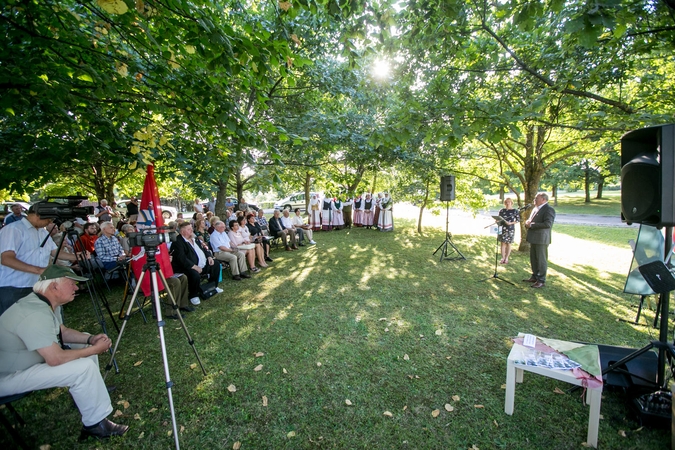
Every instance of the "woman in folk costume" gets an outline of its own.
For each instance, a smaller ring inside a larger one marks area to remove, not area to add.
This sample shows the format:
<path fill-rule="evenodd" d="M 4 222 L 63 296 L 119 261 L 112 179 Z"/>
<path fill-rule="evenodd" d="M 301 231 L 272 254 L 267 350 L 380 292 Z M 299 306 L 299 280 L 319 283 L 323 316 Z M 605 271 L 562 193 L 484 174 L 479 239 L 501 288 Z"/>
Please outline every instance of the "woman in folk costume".
<path fill-rule="evenodd" d="M 319 199 L 317 194 L 313 194 L 310 200 L 309 221 L 310 226 L 313 231 L 321 230 L 321 203 Z"/>
<path fill-rule="evenodd" d="M 352 219 L 353 199 L 349 196 L 342 204 L 343 215 L 343 219 L 345 228 L 351 229 L 352 225 Z"/>
<path fill-rule="evenodd" d="M 371 229 L 374 223 L 374 218 L 375 200 L 372 198 L 370 193 L 366 193 L 365 198 L 363 201 L 361 209 L 363 213 L 363 219 L 362 223 L 366 228 Z"/>
<path fill-rule="evenodd" d="M 386 191 L 382 200 L 380 204 L 380 215 L 378 225 L 378 229 L 381 231 L 393 231 L 393 216 L 392 209 L 393 203 L 392 199 Z"/>
<path fill-rule="evenodd" d="M 333 211 L 333 203 L 332 198 L 329 197 L 328 193 L 327 196 L 323 199 L 322 204 L 321 221 L 322 219 L 322 231 L 331 231 L 333 228 L 332 222 L 333 218 L 332 219 Z"/>
<path fill-rule="evenodd" d="M 343 207 L 341 202 L 337 196 L 333 200 L 333 210 L 332 223 L 334 228 L 340 229 L 344 228 Z"/>
<path fill-rule="evenodd" d="M 379 218 L 381 211 L 381 203 L 383 198 L 383 194 L 382 193 L 378 193 L 376 198 L 375 201 L 375 208 L 373 221 L 373 225 L 378 229 L 379 229 Z"/>
<path fill-rule="evenodd" d="M 353 218 L 353 222 L 354 226 L 359 227 L 363 227 L 363 212 L 362 208 L 363 200 L 362 196 L 359 194 L 354 200 L 353 210 L 354 210 Z"/>

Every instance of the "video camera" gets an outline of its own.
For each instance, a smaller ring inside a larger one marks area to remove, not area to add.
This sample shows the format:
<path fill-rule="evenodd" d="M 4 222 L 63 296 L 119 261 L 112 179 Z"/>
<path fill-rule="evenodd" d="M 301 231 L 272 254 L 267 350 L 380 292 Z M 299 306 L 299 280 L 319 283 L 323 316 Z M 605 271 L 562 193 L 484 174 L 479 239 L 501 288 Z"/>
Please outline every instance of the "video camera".
<path fill-rule="evenodd" d="M 144 247 L 149 248 L 157 247 L 163 243 L 171 242 L 175 242 L 177 235 L 176 231 L 168 231 L 170 227 L 162 227 L 158 228 L 147 229 L 142 232 L 129 233 L 127 236 L 129 241 L 129 245 L 133 247 Z M 158 232 L 154 233 L 146 231 L 149 230 L 157 230 Z"/>
<path fill-rule="evenodd" d="M 29 212 L 33 212 L 42 219 L 55 219 L 55 222 L 62 223 L 62 222 L 79 218 L 87 220 L 88 216 L 94 214 L 94 206 L 81 207 L 77 206 L 83 201 L 89 200 L 86 196 L 68 196 L 66 197 L 49 197 L 45 200 L 34 204 L 30 207 Z"/>

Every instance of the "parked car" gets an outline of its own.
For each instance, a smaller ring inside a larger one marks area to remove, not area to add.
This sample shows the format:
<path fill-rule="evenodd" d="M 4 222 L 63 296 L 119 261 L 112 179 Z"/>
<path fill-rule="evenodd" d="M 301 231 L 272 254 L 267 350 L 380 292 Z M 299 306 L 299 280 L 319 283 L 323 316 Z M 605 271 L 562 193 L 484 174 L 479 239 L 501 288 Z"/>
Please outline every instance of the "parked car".
<path fill-rule="evenodd" d="M 161 205 L 162 214 L 165 221 L 172 221 L 176 220 L 178 212 L 176 208 L 168 206 Z M 127 218 L 127 205 L 129 201 L 128 199 L 124 200 L 117 201 L 117 205 L 116 210 L 121 213 Z M 140 206 L 140 198 L 139 200 L 139 208 Z"/>
<path fill-rule="evenodd" d="M 298 208 L 304 211 L 306 207 L 305 192 L 296 192 L 281 200 L 277 201 L 274 205 L 274 209 L 288 209 L 292 211 Z M 315 192 L 310 192 L 310 197 L 315 194 L 322 194 Z"/>

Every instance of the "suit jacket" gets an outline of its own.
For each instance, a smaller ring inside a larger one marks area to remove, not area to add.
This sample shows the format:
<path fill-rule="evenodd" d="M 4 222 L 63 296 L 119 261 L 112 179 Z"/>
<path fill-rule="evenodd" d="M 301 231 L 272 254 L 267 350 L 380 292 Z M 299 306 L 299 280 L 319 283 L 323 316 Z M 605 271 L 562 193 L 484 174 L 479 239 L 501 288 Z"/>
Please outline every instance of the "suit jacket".
<path fill-rule="evenodd" d="M 287 228 L 282 224 L 282 223 L 280 218 L 271 217 L 268 222 L 269 228 L 270 233 L 274 236 L 275 236 L 280 232 Z"/>
<path fill-rule="evenodd" d="M 542 206 L 533 218 L 529 229 L 528 230 L 526 240 L 531 244 L 543 244 L 547 245 L 551 243 L 551 229 L 555 219 L 555 210 L 547 203 Z"/>
<path fill-rule="evenodd" d="M 172 266 L 174 272 L 181 273 L 185 273 L 193 268 L 191 267 L 198 264 L 198 255 L 192 247 L 183 237 L 179 235 L 176 240 L 176 241 L 171 244 Z M 204 252 L 206 257 L 213 257 L 212 253 L 203 242 L 195 238 L 195 241 Z"/>

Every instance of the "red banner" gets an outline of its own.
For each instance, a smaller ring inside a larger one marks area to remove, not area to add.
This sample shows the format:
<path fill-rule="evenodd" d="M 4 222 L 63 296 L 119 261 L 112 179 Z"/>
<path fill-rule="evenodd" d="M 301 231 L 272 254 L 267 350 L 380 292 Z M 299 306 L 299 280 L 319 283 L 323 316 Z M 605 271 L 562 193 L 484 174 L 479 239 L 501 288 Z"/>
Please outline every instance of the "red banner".
<path fill-rule="evenodd" d="M 164 222 L 161 207 L 159 195 L 154 176 L 154 166 L 150 165 L 147 168 L 147 172 L 142 195 L 136 227 L 139 232 L 158 233 L 155 229 L 164 226 Z M 156 259 L 165 278 L 170 278 L 174 273 L 171 265 L 167 247 L 164 242 L 157 247 Z M 146 258 L 143 247 L 134 247 L 132 253 L 133 257 L 131 265 L 137 280 L 140 278 L 143 266 L 146 262 Z M 148 271 L 142 283 L 141 288 L 145 296 L 151 295 L 150 273 Z M 157 280 L 159 291 L 165 289 L 158 274 Z M 136 259 L 136 258 L 142 252 L 143 254 Z"/>

